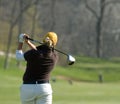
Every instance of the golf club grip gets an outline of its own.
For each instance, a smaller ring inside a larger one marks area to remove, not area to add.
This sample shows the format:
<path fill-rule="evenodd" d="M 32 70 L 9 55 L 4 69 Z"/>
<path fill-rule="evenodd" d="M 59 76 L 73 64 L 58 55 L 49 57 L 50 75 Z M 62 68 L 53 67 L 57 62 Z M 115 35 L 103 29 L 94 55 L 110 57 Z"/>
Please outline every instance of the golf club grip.
<path fill-rule="evenodd" d="M 26 37 L 27 39 L 40 44 L 44 44 L 40 42 L 31 38 Z"/>
<path fill-rule="evenodd" d="M 34 41 L 34 39 L 27 37 L 25 38 L 32 41 Z"/>

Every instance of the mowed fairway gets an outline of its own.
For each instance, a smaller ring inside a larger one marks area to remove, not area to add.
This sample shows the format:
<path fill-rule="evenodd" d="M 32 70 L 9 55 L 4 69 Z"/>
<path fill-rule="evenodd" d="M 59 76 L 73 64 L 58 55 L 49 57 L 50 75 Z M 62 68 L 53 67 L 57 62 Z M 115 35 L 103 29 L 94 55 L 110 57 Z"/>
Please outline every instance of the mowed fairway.
<path fill-rule="evenodd" d="M 70 85 L 65 82 L 59 82 L 55 84 L 53 84 L 54 94 L 54 103 L 52 104 L 120 104 L 120 84 L 116 83 L 117 84 L 111 83 L 106 84 L 102 83 L 104 84 L 94 83 L 81 83 L 83 82 L 78 83 L 74 82 L 73 85 Z"/>
<path fill-rule="evenodd" d="M 58 80 L 54 83 L 55 82 L 51 82 L 53 89 L 53 104 L 120 104 L 120 83 L 93 83 L 77 82 L 73 82 L 73 84 L 72 85 L 67 82 L 69 81 L 65 80 L 57 79 Z M 20 101 L 19 94 L 20 84 L 23 82 L 21 82 L 23 71 L 17 70 L 11 70 L 13 71 L 5 70 L 7 71 L 0 70 L 0 104 L 21 104 Z"/>

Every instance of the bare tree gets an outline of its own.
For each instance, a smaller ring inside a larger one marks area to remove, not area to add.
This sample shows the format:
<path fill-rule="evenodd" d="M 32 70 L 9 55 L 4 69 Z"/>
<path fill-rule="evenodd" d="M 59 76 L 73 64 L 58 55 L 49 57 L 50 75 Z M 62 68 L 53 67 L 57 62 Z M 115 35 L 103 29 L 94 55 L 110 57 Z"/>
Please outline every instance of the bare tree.
<path fill-rule="evenodd" d="M 1 10 L 0 17 L 1 23 L 9 24 L 10 25 L 9 29 L 7 29 L 9 34 L 8 35 L 6 54 L 5 60 L 4 67 L 5 68 L 8 62 L 7 62 L 9 57 L 8 53 L 9 53 L 11 48 L 15 50 L 15 47 L 17 46 L 11 47 L 12 43 L 12 39 L 14 36 L 14 32 L 13 30 L 18 26 L 18 30 L 14 30 L 17 31 L 19 35 L 23 30 L 25 31 L 29 31 L 31 34 L 31 38 L 35 37 L 34 34 L 38 32 L 42 34 L 46 33 L 46 31 L 54 31 L 59 34 L 57 35 L 59 36 L 58 47 L 62 49 L 63 50 L 72 52 L 74 54 L 78 54 L 90 56 L 104 57 L 109 54 L 109 55 L 114 54 L 117 49 L 119 52 L 118 48 L 116 49 L 115 45 L 119 46 L 118 40 L 116 44 L 115 41 L 110 42 L 115 36 L 117 34 L 112 34 L 112 30 L 115 30 L 117 26 L 118 27 L 119 27 L 119 23 L 115 23 L 120 20 L 118 19 L 117 19 L 119 8 L 119 4 L 115 4 L 120 2 L 120 0 L 67 0 L 16 0 L 12 0 L 15 1 L 15 2 L 11 2 L 8 0 L 0 0 L 0 12 Z M 2 31 L 0 34 L 5 34 L 7 33 Z M 114 48 L 115 49 L 108 53 L 109 50 L 113 49 Z M 34 4 L 35 4 L 32 8 L 31 6 Z M 110 11 L 110 8 L 112 8 L 112 11 Z M 0 38 L 4 36 L 0 35 Z M 119 55 L 118 51 L 117 53 L 116 51 L 117 55 Z M 4 9 L 7 8 L 6 12 Z M 2 26 L 1 25 L 1 30 L 2 30 Z M 3 49 L 1 48 L 1 50 L 5 50 Z M 29 26 L 29 28 L 26 27 Z M 29 9 L 30 6 L 31 8 Z"/>
<path fill-rule="evenodd" d="M 19 19 L 18 24 L 18 35 L 22 32 L 22 28 L 23 20 L 23 15 L 22 13 Z M 22 12 L 23 6 L 23 0 L 19 0 L 19 5 L 20 3 L 19 7 L 20 13 Z M 20 63 L 21 62 L 17 61 L 17 65 L 19 68 Z"/>
<path fill-rule="evenodd" d="M 96 40 L 96 53 L 97 57 L 101 57 L 102 55 L 102 33 L 101 35 L 102 27 L 102 23 L 104 16 L 105 7 L 104 3 L 105 5 L 105 0 L 100 0 L 100 6 L 99 15 L 96 10 L 91 7 L 88 3 L 87 0 L 86 1 L 86 8 L 95 16 L 97 20 L 96 25 L 96 35 L 97 33 Z"/>
<path fill-rule="evenodd" d="M 36 26 L 35 28 L 36 24 L 36 20 L 37 14 L 37 6 L 39 2 L 39 0 L 36 0 L 35 7 L 34 6 L 34 11 L 32 19 L 32 24 L 31 37 L 34 38 L 35 30 Z"/>
<path fill-rule="evenodd" d="M 10 25 L 11 23 L 9 30 L 8 39 L 7 48 L 5 60 L 4 65 L 4 69 L 6 69 L 8 64 L 8 60 L 10 47 L 12 39 L 12 34 L 13 30 L 12 32 L 14 25 L 12 25 L 14 15 L 16 6 L 16 0 L 13 5 L 12 11 L 11 14 Z"/>
<path fill-rule="evenodd" d="M 86 8 L 93 14 L 96 19 L 96 35 L 97 33 L 96 40 L 96 53 L 97 57 L 102 57 L 103 55 L 103 41 L 102 28 L 102 24 L 105 17 L 104 16 L 106 8 L 109 4 L 114 3 L 119 3 L 120 1 L 118 0 L 110 0 L 112 1 L 108 0 L 110 1 L 106 0 L 99 0 L 99 12 L 97 12 L 95 8 L 94 8 L 88 4 L 88 0 L 86 0 Z"/>
<path fill-rule="evenodd" d="M 11 14 L 10 25 L 9 31 L 8 38 L 7 48 L 6 55 L 4 63 L 4 69 L 6 69 L 8 65 L 8 61 L 10 49 L 12 40 L 13 30 L 13 29 L 21 17 L 24 12 L 29 9 L 32 5 L 36 3 L 36 0 L 32 1 L 31 0 L 28 4 L 27 3 L 25 7 L 24 5 L 24 7 L 20 12 L 16 18 L 14 18 L 15 9 L 16 7 L 16 2 L 18 1 L 14 0 L 16 1 L 14 2 Z"/>
<path fill-rule="evenodd" d="M 20 17 L 18 23 L 19 21 L 18 26 L 18 33 L 19 35 L 22 31 L 22 29 L 23 17 L 22 8 L 23 10 L 23 2 L 24 4 L 23 0 L 19 0 L 19 5 L 20 3 L 19 7 L 20 13 L 22 13 Z"/>
<path fill-rule="evenodd" d="M 51 24 L 50 31 L 54 31 L 55 21 L 55 8 L 56 0 L 52 0 L 51 5 Z"/>

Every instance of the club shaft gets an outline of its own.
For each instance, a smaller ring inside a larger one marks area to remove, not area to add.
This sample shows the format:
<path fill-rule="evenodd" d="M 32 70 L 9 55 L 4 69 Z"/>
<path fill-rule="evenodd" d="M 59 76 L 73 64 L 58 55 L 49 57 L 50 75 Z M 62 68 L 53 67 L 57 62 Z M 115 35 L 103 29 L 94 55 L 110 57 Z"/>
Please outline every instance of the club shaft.
<path fill-rule="evenodd" d="M 57 49 L 53 49 L 60 53 L 64 54 L 64 55 L 68 56 L 68 54 Z"/>
<path fill-rule="evenodd" d="M 43 43 L 38 41 L 31 38 L 26 37 L 28 38 L 27 39 L 36 43 L 43 44 Z"/>
<path fill-rule="evenodd" d="M 26 37 L 27 39 L 36 43 L 42 44 L 44 44 L 40 42 L 31 38 Z M 55 51 L 56 49 L 56 51 L 65 55 L 68 56 L 68 54 L 59 50 L 54 48 Z"/>

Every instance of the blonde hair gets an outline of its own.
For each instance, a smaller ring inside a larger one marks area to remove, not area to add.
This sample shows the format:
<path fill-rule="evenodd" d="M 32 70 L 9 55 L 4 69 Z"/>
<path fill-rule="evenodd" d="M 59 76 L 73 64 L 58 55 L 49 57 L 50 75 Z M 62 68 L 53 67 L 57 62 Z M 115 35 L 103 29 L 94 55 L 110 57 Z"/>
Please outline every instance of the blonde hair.
<path fill-rule="evenodd" d="M 57 43 L 58 39 L 57 34 L 54 32 L 49 32 L 44 36 L 43 40 L 43 44 L 44 43 L 51 47 L 55 47 Z"/>

